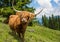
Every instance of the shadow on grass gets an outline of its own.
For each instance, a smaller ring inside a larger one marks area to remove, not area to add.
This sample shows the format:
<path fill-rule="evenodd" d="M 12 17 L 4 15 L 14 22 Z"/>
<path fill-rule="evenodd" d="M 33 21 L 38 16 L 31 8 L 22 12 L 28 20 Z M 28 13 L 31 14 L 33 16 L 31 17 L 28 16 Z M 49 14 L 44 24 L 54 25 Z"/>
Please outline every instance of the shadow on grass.
<path fill-rule="evenodd" d="M 19 36 L 11 32 L 8 33 L 15 38 L 17 40 L 19 41 L 17 42 L 20 42 L 20 40 Z"/>
<path fill-rule="evenodd" d="M 1 23 L 3 21 L 1 20 L 0 20 Z"/>

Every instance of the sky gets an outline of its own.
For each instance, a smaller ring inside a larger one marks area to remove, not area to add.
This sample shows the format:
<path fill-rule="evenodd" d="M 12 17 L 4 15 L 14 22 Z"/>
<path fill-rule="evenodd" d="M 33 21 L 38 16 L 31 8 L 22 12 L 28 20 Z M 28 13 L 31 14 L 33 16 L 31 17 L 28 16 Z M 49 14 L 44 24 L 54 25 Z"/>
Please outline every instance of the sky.
<path fill-rule="evenodd" d="M 53 13 L 56 17 L 56 15 L 60 15 L 60 0 L 32 0 L 32 4 L 31 2 L 30 7 L 34 7 L 36 9 L 35 12 L 36 13 L 38 13 L 42 8 L 43 10 L 37 17 L 37 18 L 41 18 L 43 14 L 44 16 L 44 13 L 47 17 L 51 16 Z"/>

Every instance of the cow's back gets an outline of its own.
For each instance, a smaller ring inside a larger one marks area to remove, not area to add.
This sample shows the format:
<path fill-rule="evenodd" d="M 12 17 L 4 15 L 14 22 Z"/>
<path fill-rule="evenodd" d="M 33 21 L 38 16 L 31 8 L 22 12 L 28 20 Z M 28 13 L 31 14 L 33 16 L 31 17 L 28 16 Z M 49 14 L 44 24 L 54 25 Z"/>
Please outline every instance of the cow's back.
<path fill-rule="evenodd" d="M 19 25 L 20 25 L 20 19 L 18 15 L 11 15 L 9 18 L 9 26 L 16 27 Z"/>

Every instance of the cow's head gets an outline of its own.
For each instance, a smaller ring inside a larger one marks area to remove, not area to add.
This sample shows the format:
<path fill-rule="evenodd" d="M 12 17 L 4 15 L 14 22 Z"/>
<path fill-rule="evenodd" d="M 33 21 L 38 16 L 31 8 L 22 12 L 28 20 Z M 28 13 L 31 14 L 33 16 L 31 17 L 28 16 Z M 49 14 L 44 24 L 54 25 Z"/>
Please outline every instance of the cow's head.
<path fill-rule="evenodd" d="M 21 21 L 25 23 L 26 23 L 32 20 L 33 19 L 39 14 L 40 14 L 41 11 L 42 13 L 43 8 L 38 14 L 31 13 L 32 12 L 23 11 L 19 14 L 16 15 L 20 15 Z"/>

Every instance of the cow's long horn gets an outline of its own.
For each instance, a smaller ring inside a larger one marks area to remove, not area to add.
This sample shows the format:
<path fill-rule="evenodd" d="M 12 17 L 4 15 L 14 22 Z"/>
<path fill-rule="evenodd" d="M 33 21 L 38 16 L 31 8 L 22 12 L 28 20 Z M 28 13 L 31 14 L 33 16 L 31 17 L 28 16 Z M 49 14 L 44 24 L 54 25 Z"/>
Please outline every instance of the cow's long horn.
<path fill-rule="evenodd" d="M 40 14 L 43 10 L 42 8 L 41 11 L 34 15 L 36 16 Z"/>
<path fill-rule="evenodd" d="M 14 1 L 14 0 L 12 2 L 12 7 L 15 12 L 20 12 L 20 11 L 15 9 L 13 5 Z"/>

